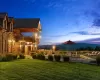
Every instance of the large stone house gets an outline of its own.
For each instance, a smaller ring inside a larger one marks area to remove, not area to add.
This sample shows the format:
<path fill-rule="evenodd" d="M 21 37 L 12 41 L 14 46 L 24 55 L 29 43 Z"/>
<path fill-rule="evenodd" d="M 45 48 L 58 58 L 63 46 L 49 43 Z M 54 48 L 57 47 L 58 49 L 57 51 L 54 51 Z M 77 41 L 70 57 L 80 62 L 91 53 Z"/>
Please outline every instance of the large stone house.
<path fill-rule="evenodd" d="M 40 37 L 41 29 L 40 19 L 38 18 L 18 18 L 8 17 L 8 14 L 6 13 L 0 13 L 0 53 L 22 53 L 29 54 L 29 52 L 36 50 L 37 50 L 37 47 L 40 41 Z M 25 32 L 30 32 L 33 34 L 30 36 L 23 36 L 25 35 L 21 33 L 27 33 Z"/>

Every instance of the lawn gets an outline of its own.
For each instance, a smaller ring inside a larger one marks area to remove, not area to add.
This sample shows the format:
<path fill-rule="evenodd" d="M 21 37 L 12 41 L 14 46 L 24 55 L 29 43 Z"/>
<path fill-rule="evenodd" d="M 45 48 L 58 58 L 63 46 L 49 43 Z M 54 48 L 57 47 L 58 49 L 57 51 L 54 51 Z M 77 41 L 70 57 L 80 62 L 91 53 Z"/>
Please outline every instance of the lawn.
<path fill-rule="evenodd" d="M 53 62 L 45 61 L 37 60 L 25 59 L 23 60 L 17 60 L 9 62 L 0 62 L 0 80 L 100 80 L 100 67 L 93 65 L 84 64 L 78 63 L 70 63 L 64 62 L 66 63 L 62 62 Z"/>

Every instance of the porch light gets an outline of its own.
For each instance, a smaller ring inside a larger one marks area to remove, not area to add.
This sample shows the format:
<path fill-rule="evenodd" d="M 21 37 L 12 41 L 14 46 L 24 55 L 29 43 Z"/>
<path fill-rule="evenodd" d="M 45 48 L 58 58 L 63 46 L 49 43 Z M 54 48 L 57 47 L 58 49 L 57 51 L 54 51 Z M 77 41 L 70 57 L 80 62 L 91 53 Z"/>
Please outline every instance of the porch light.
<path fill-rule="evenodd" d="M 36 47 L 37 47 L 36 43 L 35 46 Z"/>
<path fill-rule="evenodd" d="M 8 40 L 8 42 L 12 42 L 12 40 Z"/>
<path fill-rule="evenodd" d="M 8 42 L 15 42 L 15 40 L 8 40 Z"/>
<path fill-rule="evenodd" d="M 54 44 L 52 47 L 53 51 L 55 51 L 56 47 Z"/>
<path fill-rule="evenodd" d="M 27 46 L 28 45 L 31 43 L 27 42 Z"/>
<path fill-rule="evenodd" d="M 20 45 L 20 50 L 22 46 L 23 45 Z"/>
<path fill-rule="evenodd" d="M 41 39 L 41 36 L 39 36 L 39 39 Z"/>
<path fill-rule="evenodd" d="M 35 33 L 35 37 L 37 37 L 37 33 Z"/>

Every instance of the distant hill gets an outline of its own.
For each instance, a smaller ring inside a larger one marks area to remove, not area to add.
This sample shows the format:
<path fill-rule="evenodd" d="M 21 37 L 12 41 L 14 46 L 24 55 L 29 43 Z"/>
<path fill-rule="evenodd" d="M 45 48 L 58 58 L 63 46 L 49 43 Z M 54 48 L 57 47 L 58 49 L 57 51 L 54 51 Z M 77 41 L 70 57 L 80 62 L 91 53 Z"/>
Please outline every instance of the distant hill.
<path fill-rule="evenodd" d="M 75 50 L 82 47 L 84 48 L 89 47 L 95 48 L 96 46 L 100 46 L 100 44 L 94 44 L 84 43 L 80 43 L 68 44 L 60 43 L 62 44 L 57 44 L 56 47 L 57 50 Z M 37 48 L 42 49 L 52 49 L 52 45 L 41 45 Z"/>
<path fill-rule="evenodd" d="M 82 47 L 84 48 L 89 47 L 95 48 L 96 46 L 100 46 L 100 44 L 94 44 L 82 43 L 76 43 L 74 44 L 63 44 L 57 45 L 57 48 L 61 50 L 75 50 Z"/>

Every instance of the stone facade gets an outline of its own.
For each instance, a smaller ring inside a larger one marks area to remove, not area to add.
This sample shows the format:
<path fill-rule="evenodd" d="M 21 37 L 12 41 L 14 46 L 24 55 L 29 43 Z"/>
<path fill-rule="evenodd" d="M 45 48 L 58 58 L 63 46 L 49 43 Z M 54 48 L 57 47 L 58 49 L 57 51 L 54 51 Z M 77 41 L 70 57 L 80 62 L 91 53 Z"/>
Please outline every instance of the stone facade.
<path fill-rule="evenodd" d="M 13 17 L 8 17 L 8 14 L 6 13 L 0 13 L 0 52 L 1 54 L 10 53 L 22 53 L 24 52 L 25 54 L 29 54 L 29 52 L 37 49 L 37 45 L 39 44 L 40 38 L 40 32 L 41 28 L 40 21 L 37 19 L 33 19 L 33 24 L 31 24 L 35 26 L 32 27 L 31 25 L 30 29 L 27 24 L 28 23 L 24 23 L 25 27 L 24 28 L 23 23 L 20 22 L 20 19 L 19 20 L 20 24 L 19 25 L 18 20 L 17 21 L 17 22 L 15 21 Z M 24 32 L 31 32 L 34 34 L 30 37 L 27 37 L 22 34 Z M 28 19 L 28 22 L 27 19 L 22 19 L 21 21 L 23 22 L 25 21 L 29 23 L 30 22 L 32 22 L 32 19 Z M 17 27 L 13 25 L 15 25 L 16 24 L 14 23 L 18 23 L 18 25 Z"/>

